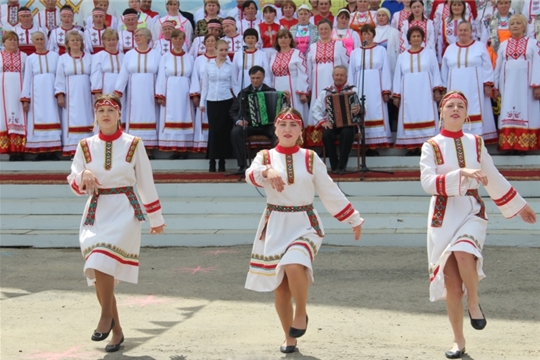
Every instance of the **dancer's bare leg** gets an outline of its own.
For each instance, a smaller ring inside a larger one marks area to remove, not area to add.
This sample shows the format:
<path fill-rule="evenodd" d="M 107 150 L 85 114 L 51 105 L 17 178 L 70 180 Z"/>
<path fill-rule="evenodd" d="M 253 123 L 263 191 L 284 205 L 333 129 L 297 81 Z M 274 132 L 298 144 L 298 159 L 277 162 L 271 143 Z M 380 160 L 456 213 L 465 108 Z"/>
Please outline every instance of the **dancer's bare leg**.
<path fill-rule="evenodd" d="M 285 271 L 288 280 L 289 288 L 294 299 L 296 307 L 292 324 L 293 327 L 299 329 L 304 329 L 307 327 L 306 320 L 307 313 L 306 309 L 309 284 L 307 276 L 304 265 L 294 264 L 284 266 Z"/>
<path fill-rule="evenodd" d="M 483 316 L 479 306 L 478 287 L 478 275 L 476 267 L 476 259 L 474 255 L 464 252 L 453 252 L 458 265 L 460 276 L 467 290 L 467 299 L 468 309 L 473 319 L 482 319 Z"/>
<path fill-rule="evenodd" d="M 293 321 L 293 314 L 292 295 L 289 286 L 288 282 L 287 275 L 285 275 L 282 282 L 274 292 L 275 296 L 275 307 L 283 329 L 285 334 L 286 341 L 286 345 L 296 345 L 296 339 L 289 336 L 288 333 Z"/>
<path fill-rule="evenodd" d="M 464 310 L 462 301 L 463 297 L 462 282 L 458 266 L 455 256 L 452 254 L 447 261 L 444 270 L 445 285 L 447 293 L 447 298 L 446 303 L 448 315 L 452 328 L 454 336 L 454 344 L 451 350 L 462 350 L 465 346 L 466 343 L 463 331 L 463 322 Z"/>
<path fill-rule="evenodd" d="M 97 293 L 101 307 L 101 316 L 96 330 L 100 332 L 105 333 L 109 331 L 114 314 L 113 308 L 114 290 L 114 277 L 110 275 L 101 272 L 94 269 L 96 280 L 95 284 Z"/>

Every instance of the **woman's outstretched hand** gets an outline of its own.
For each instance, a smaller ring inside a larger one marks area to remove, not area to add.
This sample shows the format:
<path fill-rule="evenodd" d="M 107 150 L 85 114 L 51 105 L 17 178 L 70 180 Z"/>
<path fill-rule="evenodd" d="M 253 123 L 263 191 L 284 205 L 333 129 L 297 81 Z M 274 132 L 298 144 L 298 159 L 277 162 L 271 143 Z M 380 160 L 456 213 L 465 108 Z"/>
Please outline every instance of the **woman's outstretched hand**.
<path fill-rule="evenodd" d="M 165 224 L 162 225 L 157 227 L 151 228 L 150 233 L 150 234 L 154 235 L 155 234 L 163 234 L 164 232 L 164 230 Z"/>
<path fill-rule="evenodd" d="M 524 222 L 528 223 L 533 224 L 536 222 L 536 215 L 530 205 L 527 205 L 519 214 L 522 218 Z"/>
<path fill-rule="evenodd" d="M 359 226 L 353 227 L 353 230 L 355 241 L 359 241 L 361 236 L 362 229 L 362 225 L 357 225 Z"/>
<path fill-rule="evenodd" d="M 486 186 L 488 185 L 488 179 L 486 174 L 480 170 L 478 169 L 474 169 L 462 168 L 461 171 L 462 176 L 476 180 L 483 185 Z"/>

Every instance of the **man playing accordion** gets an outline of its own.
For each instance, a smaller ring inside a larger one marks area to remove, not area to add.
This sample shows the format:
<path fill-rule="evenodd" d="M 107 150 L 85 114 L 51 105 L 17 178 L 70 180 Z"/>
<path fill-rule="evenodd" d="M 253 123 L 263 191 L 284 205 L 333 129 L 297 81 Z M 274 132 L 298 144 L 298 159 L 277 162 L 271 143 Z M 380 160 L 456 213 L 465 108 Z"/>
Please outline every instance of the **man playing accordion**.
<path fill-rule="evenodd" d="M 359 117 L 361 107 L 358 98 L 358 91 L 356 87 L 347 84 L 348 69 L 344 66 L 339 65 L 334 67 L 332 77 L 335 84 L 321 91 L 311 111 L 314 119 L 317 121 L 317 127 L 323 127 L 323 142 L 325 150 L 329 157 L 332 173 L 337 173 L 342 174 L 345 172 L 350 152 L 354 141 L 354 137 L 358 129 Z M 339 158 L 336 150 L 335 141 L 339 137 Z"/>
<path fill-rule="evenodd" d="M 279 92 L 263 83 L 265 76 L 265 71 L 263 67 L 256 65 L 250 68 L 249 73 L 251 84 L 242 90 L 234 100 L 229 112 L 231 117 L 235 121 L 235 125 L 231 132 L 231 141 L 239 167 L 237 174 L 243 174 L 246 168 L 246 153 L 245 142 L 248 136 L 262 135 L 271 139 L 272 146 L 275 144 L 276 138 L 274 131 L 274 118 L 287 101 L 287 94 L 283 92 Z M 255 95 L 260 92 L 265 92 L 267 96 Z M 242 106 L 240 109 L 240 101 L 242 101 Z"/>

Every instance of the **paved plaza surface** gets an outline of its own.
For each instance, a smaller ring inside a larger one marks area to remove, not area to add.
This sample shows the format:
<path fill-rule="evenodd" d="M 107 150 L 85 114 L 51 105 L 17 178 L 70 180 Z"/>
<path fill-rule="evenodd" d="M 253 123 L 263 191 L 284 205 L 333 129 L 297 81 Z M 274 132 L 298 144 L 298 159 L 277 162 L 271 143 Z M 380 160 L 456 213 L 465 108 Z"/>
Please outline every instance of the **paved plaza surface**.
<path fill-rule="evenodd" d="M 430 303 L 428 297 L 427 255 L 423 247 L 337 247 L 324 245 L 314 261 L 315 282 L 310 289 L 308 305 L 309 325 L 306 335 L 298 340 L 298 353 L 285 356 L 278 351 L 283 335 L 273 304 L 273 294 L 244 290 L 251 246 L 192 248 L 142 248 L 139 285 L 121 283 L 116 289 L 121 321 L 126 341 L 119 352 L 110 355 L 103 350 L 107 342 L 91 342 L 90 337 L 99 317 L 99 309 L 93 288 L 87 286 L 82 273 L 83 260 L 79 249 L 30 249 L 0 248 L 1 360 L 30 359 L 64 360 L 68 359 L 189 360 L 235 359 L 255 360 L 292 359 L 321 360 L 350 359 L 444 359 L 444 353 L 452 344 L 452 335 L 443 302 Z M 486 278 L 480 282 L 480 300 L 488 321 L 484 331 L 473 330 L 464 314 L 468 359 L 481 360 L 506 359 L 519 360 L 540 359 L 540 288 L 539 271 L 540 247 L 488 247 L 484 249 Z"/>

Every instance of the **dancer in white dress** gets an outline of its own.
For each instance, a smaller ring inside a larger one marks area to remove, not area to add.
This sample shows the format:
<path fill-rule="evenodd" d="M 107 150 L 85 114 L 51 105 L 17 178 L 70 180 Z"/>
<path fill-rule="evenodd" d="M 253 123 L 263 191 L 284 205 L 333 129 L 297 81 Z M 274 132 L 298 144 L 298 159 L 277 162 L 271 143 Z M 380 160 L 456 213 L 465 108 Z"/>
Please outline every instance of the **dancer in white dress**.
<path fill-rule="evenodd" d="M 105 340 L 112 330 L 113 334 L 111 341 L 104 349 L 108 352 L 114 352 L 119 350 L 124 337 L 118 314 L 114 290 L 114 286 L 121 281 L 137 283 L 138 279 L 140 245 L 141 241 L 141 222 L 146 220 L 134 189 L 135 184 L 150 222 L 151 234 L 162 234 L 165 224 L 162 214 L 160 203 L 153 180 L 152 170 L 141 139 L 122 132 L 120 125 L 121 103 L 115 95 L 104 95 L 95 100 L 96 124 L 100 128 L 99 134 L 80 141 L 68 178 L 71 188 L 76 195 L 89 196 L 81 222 L 79 235 L 81 251 L 85 260 L 84 271 L 89 286 L 94 285 L 101 308 L 100 319 L 91 339 L 97 341 Z"/>
<path fill-rule="evenodd" d="M 300 148 L 297 144 L 301 139 L 303 123 L 298 111 L 289 108 L 278 115 L 275 124 L 279 144 L 273 149 L 259 152 L 250 167 L 246 172 L 246 181 L 254 186 L 264 188 L 267 195 L 267 207 L 260 221 L 254 242 L 250 264 L 245 287 L 251 290 L 264 292 L 275 291 L 275 306 L 286 338 L 279 350 L 284 353 L 296 352 L 297 339 L 306 333 L 308 322 L 306 307 L 309 285 L 314 281 L 312 264 L 324 238 L 324 229 L 319 216 L 313 205 L 314 196 L 316 191 L 328 212 L 341 222 L 348 223 L 353 227 L 355 240 L 360 240 L 361 226 L 364 221 L 328 175 L 326 166 L 314 151 Z M 296 305 L 295 311 L 292 304 L 293 297 Z"/>
<path fill-rule="evenodd" d="M 454 334 L 454 345 L 446 354 L 447 358 L 453 359 L 462 357 L 465 352 L 465 338 L 463 332 L 463 298 L 466 291 L 469 315 L 471 324 L 474 329 L 481 330 L 488 324 L 481 308 L 478 295 L 478 281 L 484 278 L 482 250 L 486 239 L 487 218 L 483 201 L 477 190 L 482 184 L 505 218 L 510 218 L 520 215 L 525 222 L 532 224 L 536 221 L 535 212 L 497 170 L 480 136 L 462 133 L 462 129 L 467 116 L 467 100 L 461 92 L 450 92 L 441 101 L 441 118 L 443 128 L 441 133 L 423 144 L 420 164 L 422 186 L 427 193 L 433 195 L 430 202 L 428 221 L 427 247 L 429 263 L 430 289 L 430 301 L 446 300 L 448 315 Z"/>
<path fill-rule="evenodd" d="M 46 50 L 46 36 L 41 32 L 37 32 L 32 35 L 32 41 L 36 48 L 36 52 L 28 57 L 26 61 L 23 88 L 21 95 L 21 100 L 24 110 L 28 112 L 27 119 L 27 133 L 26 152 L 39 153 L 34 161 L 47 160 L 58 160 L 53 152 L 62 151 L 61 136 L 61 122 L 58 104 L 54 96 L 54 88 L 57 65 L 59 57 L 57 53 Z"/>

